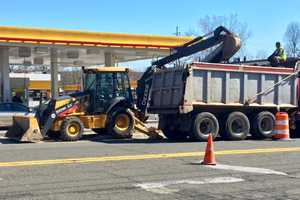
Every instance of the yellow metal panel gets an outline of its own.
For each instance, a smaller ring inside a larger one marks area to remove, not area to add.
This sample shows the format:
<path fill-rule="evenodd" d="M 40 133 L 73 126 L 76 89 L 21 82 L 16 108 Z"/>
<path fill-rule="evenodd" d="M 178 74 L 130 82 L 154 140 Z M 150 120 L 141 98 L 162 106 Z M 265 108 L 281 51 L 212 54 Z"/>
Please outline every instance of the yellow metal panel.
<path fill-rule="evenodd" d="M 49 81 L 29 81 L 29 85 L 28 89 L 31 90 L 51 90 L 51 82 Z"/>
<path fill-rule="evenodd" d="M 99 67 L 95 68 L 86 68 L 85 71 L 100 72 L 128 72 L 129 70 L 128 68 L 124 67 Z"/>
<path fill-rule="evenodd" d="M 79 116 L 80 119 L 83 123 L 85 128 L 90 128 L 88 129 L 97 128 L 105 128 L 106 126 L 107 115 L 103 114 L 99 115 L 93 115 Z"/>
<path fill-rule="evenodd" d="M 137 87 L 137 81 L 136 80 L 132 80 L 131 82 L 130 80 L 130 84 L 131 88 L 132 88 L 136 89 Z"/>
<path fill-rule="evenodd" d="M 81 86 L 78 84 L 73 84 L 69 85 L 64 85 L 63 88 L 64 91 L 77 91 L 81 90 Z"/>
<path fill-rule="evenodd" d="M 75 44 L 84 46 L 85 45 L 92 45 L 96 46 L 100 45 L 107 46 L 133 47 L 150 48 L 159 48 L 166 49 L 175 47 L 187 42 L 191 40 L 191 37 L 160 36 L 150 35 L 133 34 L 115 33 L 91 32 L 84 31 L 64 30 L 49 29 L 31 28 L 16 27 L 0 26 L 0 40 L 8 42 L 13 41 L 17 42 L 40 43 L 57 44 L 68 45 Z"/>
<path fill-rule="evenodd" d="M 57 109 L 65 105 L 66 105 L 71 102 L 71 99 L 65 99 L 63 100 L 57 100 L 56 102 L 55 109 Z"/>

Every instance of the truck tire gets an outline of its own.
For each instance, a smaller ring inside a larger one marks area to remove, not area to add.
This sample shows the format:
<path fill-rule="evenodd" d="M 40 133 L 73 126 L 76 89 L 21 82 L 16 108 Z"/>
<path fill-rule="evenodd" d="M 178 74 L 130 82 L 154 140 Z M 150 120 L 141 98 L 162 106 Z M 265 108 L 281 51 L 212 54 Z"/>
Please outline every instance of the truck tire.
<path fill-rule="evenodd" d="M 79 118 L 77 117 L 68 117 L 63 120 L 61 127 L 60 135 L 60 139 L 64 141 L 76 141 L 82 138 L 84 128 L 83 124 Z"/>
<path fill-rule="evenodd" d="M 133 133 L 134 127 L 134 118 L 130 112 L 125 108 L 115 108 L 109 115 L 108 123 L 107 127 L 108 133 L 110 133 L 113 137 L 118 138 L 131 138 Z"/>
<path fill-rule="evenodd" d="M 195 118 L 193 126 L 192 136 L 191 137 L 199 141 L 207 141 L 209 134 L 212 134 L 213 138 L 216 138 L 218 134 L 219 130 L 219 124 L 217 118 L 212 114 L 208 112 L 202 112 L 204 113 L 199 113 Z"/>
<path fill-rule="evenodd" d="M 252 129 L 251 133 L 254 138 L 259 139 L 270 138 L 272 137 L 275 124 L 275 118 L 274 114 L 268 111 L 263 111 L 265 112 L 261 112 L 255 116 L 255 117 L 252 121 Z"/>
<path fill-rule="evenodd" d="M 233 112 L 229 114 L 226 120 L 225 127 L 225 133 L 224 131 L 222 135 L 225 139 L 232 140 L 245 140 L 250 131 L 250 123 L 248 117 L 244 114 L 240 112 Z"/>
<path fill-rule="evenodd" d="M 296 131 L 295 129 L 296 133 L 295 136 L 296 138 L 300 138 L 300 122 L 297 122 L 296 125 Z"/>

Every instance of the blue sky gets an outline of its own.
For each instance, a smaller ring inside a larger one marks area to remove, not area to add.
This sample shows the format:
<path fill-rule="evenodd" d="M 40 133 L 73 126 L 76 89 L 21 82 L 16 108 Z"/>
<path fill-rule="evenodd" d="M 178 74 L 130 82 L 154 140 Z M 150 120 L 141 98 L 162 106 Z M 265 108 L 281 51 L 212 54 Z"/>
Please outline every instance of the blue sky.
<path fill-rule="evenodd" d="M 205 1 L 199 0 L 187 0 L 183 1 L 175 0 L 151 0 L 147 1 L 139 0 L 117 0 L 113 1 L 95 0 L 87 0 L 83 1 L 75 0 L 53 0 L 49 1 L 31 0 L 21 1 L 23 0 L 11 1 L 3 0 L 1 4 L 0 21 L 0 25 L 26 26 L 86 30 L 106 32 L 117 32 L 170 35 L 174 33 L 177 25 L 179 25 L 181 33 L 198 26 L 199 18 L 208 15 L 224 15 L 237 14 L 240 21 L 247 22 L 252 34 L 249 40 L 247 49 L 249 53 L 254 56 L 258 51 L 263 50 L 270 54 L 273 50 L 274 44 L 277 40 L 282 41 L 288 23 L 299 20 L 300 22 L 300 13 L 298 9 L 300 6 L 300 0 L 294 0 L 277 1 L 273 0 L 254 0 L 250 1 L 234 0 Z"/>

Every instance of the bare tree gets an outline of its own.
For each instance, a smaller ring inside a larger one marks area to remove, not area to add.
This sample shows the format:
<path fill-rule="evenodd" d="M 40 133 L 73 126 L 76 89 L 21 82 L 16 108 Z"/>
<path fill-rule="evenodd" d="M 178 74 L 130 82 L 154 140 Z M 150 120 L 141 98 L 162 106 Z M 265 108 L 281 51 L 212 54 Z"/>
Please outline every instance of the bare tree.
<path fill-rule="evenodd" d="M 223 26 L 239 36 L 241 40 L 242 45 L 241 49 L 239 53 L 240 56 L 245 56 L 245 50 L 246 44 L 248 40 L 251 36 L 251 32 L 248 27 L 248 23 L 240 21 L 237 14 L 231 14 L 227 16 L 218 16 L 214 15 L 210 16 L 208 15 L 202 18 L 200 18 L 199 23 L 199 28 L 201 33 L 204 34 L 211 32 L 216 28 L 219 26 Z"/>
<path fill-rule="evenodd" d="M 286 44 L 286 50 L 288 55 L 292 57 L 296 57 L 297 56 L 299 52 L 300 38 L 300 23 L 296 22 L 293 22 L 289 24 L 285 33 L 284 37 Z"/>

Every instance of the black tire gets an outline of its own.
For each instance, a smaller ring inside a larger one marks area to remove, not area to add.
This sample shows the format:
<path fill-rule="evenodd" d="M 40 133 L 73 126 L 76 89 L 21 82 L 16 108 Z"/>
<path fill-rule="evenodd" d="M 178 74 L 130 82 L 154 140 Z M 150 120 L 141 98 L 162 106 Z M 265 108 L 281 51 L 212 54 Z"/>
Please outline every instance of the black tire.
<path fill-rule="evenodd" d="M 230 140 L 245 140 L 250 131 L 250 123 L 248 117 L 244 114 L 240 112 L 233 112 L 229 114 L 226 120 L 225 127 L 225 133 L 224 131 L 222 135 L 225 139 Z"/>
<path fill-rule="evenodd" d="M 110 133 L 113 137 L 118 138 L 131 138 L 134 130 L 134 118 L 127 108 L 115 108 L 109 115 L 108 123 L 107 127 L 108 133 Z"/>
<path fill-rule="evenodd" d="M 212 137 L 215 138 L 217 137 L 219 130 L 219 124 L 217 118 L 212 114 L 208 112 L 202 112 L 204 113 L 199 113 L 195 118 L 194 120 L 192 133 L 191 137 L 199 141 L 207 141 L 209 134 L 212 134 Z"/>
<path fill-rule="evenodd" d="M 79 118 L 75 117 L 68 117 L 63 120 L 61 127 L 60 135 L 60 139 L 64 141 L 76 141 L 81 139 L 83 134 L 84 128 L 83 124 Z"/>
<path fill-rule="evenodd" d="M 261 112 L 254 117 L 252 121 L 252 129 L 251 133 L 254 138 L 259 139 L 270 138 L 272 137 L 275 124 L 275 118 L 274 114 L 268 111 L 263 111 L 265 112 Z"/>
<path fill-rule="evenodd" d="M 296 131 L 295 129 L 296 133 L 295 136 L 296 138 L 300 138 L 300 123 L 299 120 L 296 124 Z"/>
<path fill-rule="evenodd" d="M 291 138 L 300 138 L 300 122 L 298 122 L 300 121 L 296 122 L 295 126 L 295 130 L 289 130 L 291 131 L 290 134 Z"/>

